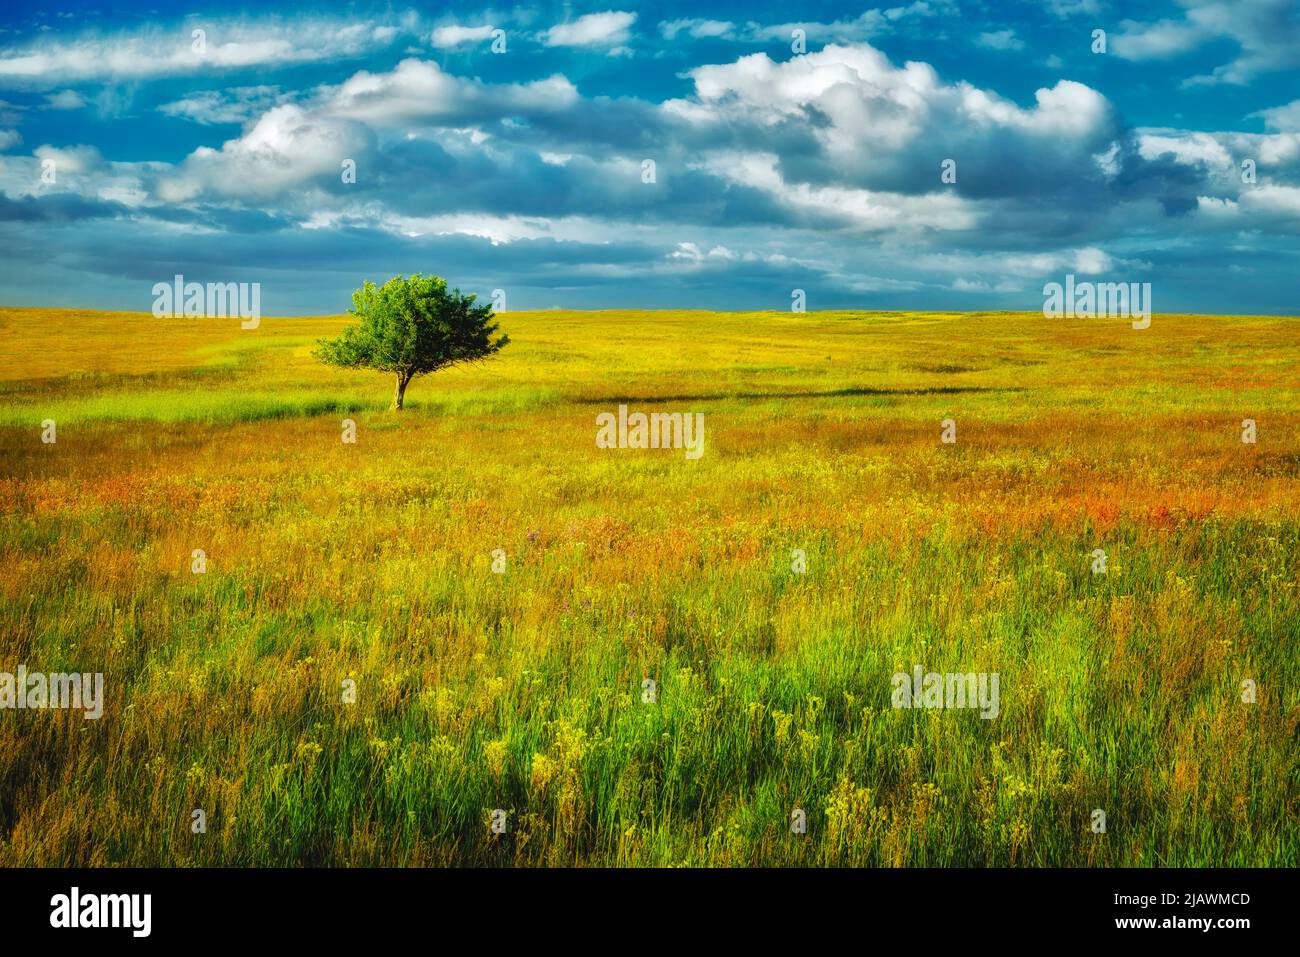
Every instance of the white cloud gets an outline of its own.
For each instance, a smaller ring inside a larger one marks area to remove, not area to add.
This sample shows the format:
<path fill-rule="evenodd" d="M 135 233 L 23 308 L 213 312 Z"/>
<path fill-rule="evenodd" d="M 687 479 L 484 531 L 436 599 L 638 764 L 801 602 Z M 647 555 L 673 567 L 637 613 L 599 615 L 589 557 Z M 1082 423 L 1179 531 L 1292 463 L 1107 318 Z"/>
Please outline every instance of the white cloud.
<path fill-rule="evenodd" d="M 0 165 L 0 194 L 10 197 L 42 197 L 52 194 L 75 195 L 91 200 L 111 201 L 134 207 L 148 203 L 150 196 L 144 180 L 168 168 L 165 164 L 151 161 L 135 162 L 115 162 L 107 160 L 95 146 L 84 144 L 56 147 L 45 144 L 36 148 L 31 155 L 6 157 L 6 162 Z M 43 163 L 52 160 L 57 179 L 54 184 L 46 183 L 43 178 Z"/>
<path fill-rule="evenodd" d="M 663 109 L 694 123 L 749 121 L 771 125 L 785 119 L 815 116 L 821 121 L 814 132 L 830 155 L 849 163 L 860 163 L 865 156 L 892 152 L 939 132 L 971 130 L 993 139 L 1007 132 L 1022 134 L 1046 146 L 1066 141 L 1103 146 L 1111 133 L 1112 110 L 1105 97 L 1083 84 L 1064 80 L 1035 92 L 1036 106 L 1029 110 L 966 83 L 944 84 L 928 64 L 913 62 L 895 68 L 884 54 L 867 44 L 831 47 L 779 63 L 761 53 L 743 57 L 731 64 L 703 66 L 688 72 L 695 84 L 696 99 L 666 101 Z"/>
<path fill-rule="evenodd" d="M 841 20 L 828 22 L 806 21 L 767 25 L 751 22 L 747 23 L 742 38 L 752 42 L 791 41 L 793 30 L 801 29 L 808 40 L 820 43 L 854 43 L 868 40 L 892 29 L 895 24 L 908 18 L 933 16 L 948 6 L 947 2 L 919 0 L 907 6 L 868 10 L 851 20 Z"/>
<path fill-rule="evenodd" d="M 1232 60 L 1215 68 L 1210 74 L 1190 77 L 1181 83 L 1185 87 L 1220 84 L 1244 85 L 1263 73 L 1300 67 L 1300 8 L 1291 0 L 1178 0 L 1185 12 L 1181 19 L 1166 19 L 1150 22 L 1122 20 L 1119 31 L 1111 39 L 1111 50 L 1121 58 L 1138 61 L 1169 59 L 1220 41 L 1229 41 L 1238 51 Z"/>
<path fill-rule="evenodd" d="M 1287 104 L 1280 106 L 1263 110 L 1250 114 L 1251 117 L 1260 117 L 1264 119 L 1266 126 L 1270 129 L 1283 132 L 1300 132 L 1300 98 Z"/>
<path fill-rule="evenodd" d="M 694 18 L 686 18 L 660 22 L 659 27 L 661 34 L 670 41 L 683 34 L 695 39 L 717 38 L 728 36 L 733 30 L 735 25 L 729 21 Z"/>
<path fill-rule="evenodd" d="M 337 175 L 344 159 L 355 158 L 364 146 L 365 138 L 355 125 L 343 120 L 309 113 L 297 105 L 287 104 L 270 109 L 241 137 L 228 141 L 218 150 L 202 146 L 187 157 L 175 174 L 164 178 L 158 188 L 158 195 L 165 202 L 182 202 L 190 200 L 207 190 L 230 196 L 251 198 L 274 195 L 309 178 L 329 173 Z"/>
<path fill-rule="evenodd" d="M 1212 184 L 1235 191 L 1241 187 L 1240 166 L 1243 160 L 1255 160 L 1261 177 L 1274 173 L 1300 174 L 1300 132 L 1283 132 L 1268 134 L 1228 132 L 1209 132 L 1140 128 L 1137 132 L 1139 155 L 1147 161 L 1166 156 L 1183 165 L 1201 167 Z"/>
<path fill-rule="evenodd" d="M 160 181 L 157 194 L 166 202 L 185 202 L 207 193 L 246 198 L 269 196 L 327 174 L 337 176 L 343 159 L 357 159 L 371 148 L 375 129 L 403 129 L 410 124 L 454 126 L 462 122 L 483 122 L 494 118 L 525 117 L 563 110 L 578 100 L 577 90 L 560 75 L 526 84 L 488 84 L 447 74 L 432 62 L 407 58 L 387 73 L 358 72 L 338 86 L 319 89 L 314 97 L 300 104 L 282 103 L 264 112 L 242 136 L 227 141 L 218 149 L 202 147 L 192 152 L 174 172 Z M 201 98 L 197 104 L 180 101 L 168 105 L 176 115 L 186 115 L 207 105 Z M 274 88 L 245 88 L 270 95 Z"/>
<path fill-rule="evenodd" d="M 1280 231 L 1300 232 L 1300 187 L 1262 184 L 1245 192 L 1235 199 L 1206 196 L 1198 196 L 1197 215 L 1202 221 L 1228 230 L 1255 229 L 1272 226 Z"/>
<path fill-rule="evenodd" d="M 1049 0 L 1049 8 L 1057 17 L 1064 18 L 1080 14 L 1092 15 L 1094 16 L 1100 13 L 1101 5 L 1099 0 Z"/>
<path fill-rule="evenodd" d="M 244 123 L 288 98 L 275 86 L 251 86 L 247 87 L 236 87 L 221 91 L 198 91 L 180 99 L 158 106 L 159 111 L 166 115 L 186 118 L 201 124 L 217 124 Z"/>
<path fill-rule="evenodd" d="M 930 65 L 914 62 L 895 67 L 882 52 L 867 44 L 828 46 L 819 51 L 777 62 L 763 52 L 690 70 L 695 95 L 662 103 L 662 114 L 687 126 L 699 163 L 713 175 L 763 193 L 800 221 L 838 223 L 851 230 L 917 236 L 926 231 L 976 231 L 988 216 L 998 213 L 1000 199 L 1031 195 L 1048 183 L 1081 182 L 1099 190 L 1123 171 L 1119 140 L 1125 135 L 1111 105 L 1100 93 L 1080 83 L 1064 80 L 1036 91 L 1033 105 L 1027 108 L 964 82 L 944 83 Z M 962 183 L 975 183 L 974 193 L 943 186 L 938 173 L 943 156 L 961 157 Z M 1009 155 L 1024 173 L 1006 178 L 987 172 L 1005 166 Z M 789 144 L 785 152 L 755 152 L 764 140 Z M 1022 226 L 1043 216 L 1026 210 L 1019 219 Z M 935 141 L 952 151 L 935 154 Z M 735 148 L 737 142 L 753 144 L 748 150 Z"/>
<path fill-rule="evenodd" d="M 719 153 L 708 158 L 708 169 L 715 174 L 736 183 L 766 192 L 791 209 L 841 220 L 856 230 L 871 232 L 884 231 L 915 232 L 927 229 L 954 230 L 975 228 L 977 221 L 973 204 L 952 193 L 909 195 L 835 186 L 813 186 L 808 183 L 788 183 L 778 169 L 778 157 L 770 154 L 735 154 Z"/>
<path fill-rule="evenodd" d="M 385 232 L 374 255 L 382 263 L 422 249 L 455 273 L 521 268 L 546 284 L 559 272 L 576 285 L 633 277 L 692 277 L 691 288 L 818 288 L 820 304 L 830 295 L 900 302 L 902 293 L 925 289 L 912 303 L 939 305 L 1001 294 L 1032 305 L 1042 281 L 1067 274 L 1117 278 L 1149 268 L 1140 256 L 1171 263 L 1227 269 L 1234 242 L 1266 247 L 1279 235 L 1300 232 L 1300 100 L 1259 111 L 1268 135 L 1129 128 L 1099 91 L 1066 80 L 1014 98 L 939 73 L 926 63 L 895 63 L 866 43 L 825 43 L 827 38 L 885 32 L 940 9 L 937 0 L 808 25 L 810 54 L 791 57 L 787 27 L 691 18 L 656 23 L 651 29 L 671 41 L 772 39 L 765 53 L 699 67 L 688 74 L 691 91 L 661 105 L 632 97 L 583 99 L 564 75 L 520 82 L 486 82 L 417 58 L 366 70 L 332 68 L 328 85 L 288 92 L 276 86 L 229 87 L 219 78 L 177 83 L 159 110 L 200 123 L 241 123 L 239 136 L 223 131 L 178 164 L 115 163 L 90 149 L 45 147 L 0 162 L 0 187 L 9 197 L 60 192 L 143 207 L 137 219 L 95 204 L 50 203 L 50 218 L 117 223 L 166 220 L 135 235 L 204 231 L 225 249 L 285 250 L 288 257 L 305 229 L 318 265 L 371 255 L 348 247 L 354 226 Z M 606 11 L 548 30 L 525 13 L 481 14 L 483 20 L 514 25 L 522 39 L 580 50 L 601 58 L 638 51 L 635 14 Z M 88 83 L 38 72 L 42 86 L 24 109 L 0 104 L 0 149 L 18 143 L 18 123 L 74 96 L 121 95 L 123 112 L 136 109 L 136 82 Z M 423 40 L 445 50 L 488 41 L 489 27 L 409 25 L 374 24 L 321 43 L 335 51 L 397 41 L 392 53 Z M 1186 0 L 1187 22 L 1173 17 L 1171 33 L 1133 26 L 1152 56 L 1175 47 L 1212 4 Z M 317 56 L 300 38 L 270 31 L 268 48 L 238 44 L 228 61 L 271 67 L 281 39 L 291 56 Z M 956 41 L 1013 50 L 1022 38 L 996 23 Z M 960 186 L 941 185 L 938 164 L 946 155 L 960 159 Z M 58 189 L 38 185 L 42 155 L 60 163 Z M 99 63 L 97 80 L 133 80 L 166 73 L 130 73 Z M 643 156 L 657 157 L 659 182 L 646 188 L 638 174 Z M 17 53 L 0 51 L 0 65 L 26 53 L 50 54 L 54 45 L 33 43 Z M 340 184 L 340 160 L 357 160 L 357 186 Z M 1258 184 L 1240 183 L 1241 159 L 1258 160 Z M 93 55 L 104 34 L 65 42 Z M 485 258 L 486 243 L 516 248 Z M 1086 38 L 1091 20 L 1066 25 Z M 223 46 L 210 29 L 209 50 Z"/>
<path fill-rule="evenodd" d="M 103 164 L 103 158 L 98 149 L 89 145 L 77 145 L 59 148 L 48 145 L 41 145 L 32 152 L 40 161 L 53 160 L 57 173 L 81 174 L 99 169 Z"/>
<path fill-rule="evenodd" d="M 1137 61 L 1168 59 L 1191 51 L 1209 38 L 1208 32 L 1199 25 L 1185 21 L 1163 20 L 1145 24 L 1127 19 L 1120 22 L 1120 30 L 1109 36 L 1109 46 L 1112 52 L 1124 59 Z"/>
<path fill-rule="evenodd" d="M 952 288 L 956 291 L 981 294 L 1018 292 L 1022 286 L 1018 283 L 1010 280 L 993 283 L 982 280 L 969 280 L 964 277 L 958 277 L 952 284 Z"/>
<path fill-rule="evenodd" d="M 705 252 L 694 242 L 679 242 L 674 250 L 668 254 L 668 259 L 697 263 L 708 261 L 735 262 L 740 258 L 737 254 L 727 247 L 722 245 L 715 245 Z"/>
<path fill-rule="evenodd" d="M 585 15 L 572 22 L 553 26 L 542 35 L 546 46 L 615 46 L 625 44 L 630 38 L 630 28 L 637 18 L 637 13 L 617 11 L 607 11 Z"/>
<path fill-rule="evenodd" d="M 1143 159 L 1153 160 L 1167 154 L 1172 155 L 1179 164 L 1189 165 L 1202 163 L 1212 166 L 1229 167 L 1234 165 L 1232 155 L 1214 134 L 1198 132 L 1187 133 L 1181 132 L 1170 135 L 1145 131 L 1140 133 L 1138 141 L 1139 153 Z"/>
<path fill-rule="evenodd" d="M 88 102 L 77 92 L 70 89 L 47 95 L 46 100 L 48 108 L 58 110 L 73 110 L 85 107 Z"/>
<path fill-rule="evenodd" d="M 1026 44 L 1018 37 L 1013 29 L 1004 29 L 1002 30 L 980 33 L 975 40 L 976 44 L 989 49 L 1000 50 L 1022 50 Z"/>
<path fill-rule="evenodd" d="M 444 122 L 459 119 L 486 121 L 507 116 L 522 117 L 559 111 L 572 106 L 579 98 L 576 88 L 561 74 L 523 84 L 488 84 L 447 74 L 434 62 L 407 58 L 386 74 L 359 71 L 327 95 L 324 109 L 331 114 L 383 125 L 419 120 Z"/>
<path fill-rule="evenodd" d="M 457 47 L 464 44 L 481 42 L 491 37 L 494 27 L 490 25 L 471 27 L 456 25 L 440 26 L 432 32 L 431 42 L 434 47 L 441 49 L 448 49 Z"/>
<path fill-rule="evenodd" d="M 487 239 L 495 245 L 522 240 L 534 240 L 554 237 L 548 221 L 535 218 L 515 216 L 495 216 L 476 213 L 452 214 L 427 217 L 389 216 L 384 219 L 383 224 L 385 228 L 409 237 L 432 235 L 465 235 Z"/>
<path fill-rule="evenodd" d="M 915 264 L 928 271 L 955 275 L 954 283 L 966 282 L 973 289 L 982 286 L 987 291 L 1013 291 L 1022 285 L 1014 280 L 1036 279 L 1068 273 L 1079 275 L 1102 275 L 1118 269 L 1136 271 L 1147 268 L 1145 263 L 1115 258 L 1098 248 L 1092 246 L 1037 253 L 941 253 L 921 255 Z M 973 275 L 1000 277 L 995 280 L 966 278 Z"/>
<path fill-rule="evenodd" d="M 1300 215 L 1300 188 L 1291 186 L 1271 185 L 1262 185 L 1257 188 L 1246 192 L 1242 198 L 1242 203 L 1249 211 L 1252 207 L 1275 214 L 1285 215 L 1295 221 Z"/>
<path fill-rule="evenodd" d="M 7 50 L 0 57 L 0 80 L 14 86 L 40 88 L 88 80 L 110 81 L 200 74 L 248 67 L 275 68 L 303 63 L 356 57 L 388 45 L 399 29 L 370 21 L 332 19 L 296 19 L 291 22 L 198 20 L 168 27 L 152 26 L 112 34 L 88 33 L 71 40 L 40 40 L 22 48 Z M 204 52 L 195 52 L 191 29 L 204 29 L 206 36 Z"/>

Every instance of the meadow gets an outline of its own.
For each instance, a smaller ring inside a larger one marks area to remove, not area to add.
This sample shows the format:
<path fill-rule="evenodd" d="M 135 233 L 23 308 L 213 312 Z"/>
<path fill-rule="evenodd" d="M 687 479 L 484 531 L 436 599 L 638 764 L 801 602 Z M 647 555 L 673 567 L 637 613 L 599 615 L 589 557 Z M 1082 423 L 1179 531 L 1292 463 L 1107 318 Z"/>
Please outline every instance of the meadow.
<path fill-rule="evenodd" d="M 1292 866 L 1300 865 L 1300 702 L 1300 321 L 1282 318 L 1157 315 L 1146 331 L 1109 319 L 1045 320 L 1040 314 L 544 312 L 501 315 L 513 343 L 494 361 L 415 380 L 398 414 L 387 375 L 329 369 L 310 356 L 315 340 L 339 333 L 348 318 L 266 318 L 250 332 L 233 320 L 0 308 L 0 669 L 103 672 L 106 698 L 100 721 L 65 711 L 0 711 L 0 865 L 911 866 Z M 596 448 L 596 416 L 623 403 L 633 410 L 704 413 L 705 453 Z M 999 674 L 1000 713 L 891 708 L 891 675 L 913 669 Z M 956 421 L 957 442 L 941 443 L 941 420 Z M 1257 442 L 1242 442 L 1242 420 L 1256 420 Z M 807 833 L 791 833 L 793 810 L 805 811 Z M 57 441 L 42 443 L 42 421 L 55 420 Z"/>

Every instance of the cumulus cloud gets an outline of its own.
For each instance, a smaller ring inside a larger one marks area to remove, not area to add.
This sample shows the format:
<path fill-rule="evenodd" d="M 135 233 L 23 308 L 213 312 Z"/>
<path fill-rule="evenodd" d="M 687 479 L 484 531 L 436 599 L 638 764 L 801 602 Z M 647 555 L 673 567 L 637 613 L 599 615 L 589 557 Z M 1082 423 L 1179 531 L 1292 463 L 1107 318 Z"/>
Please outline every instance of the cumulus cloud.
<path fill-rule="evenodd" d="M 1300 132 L 1300 98 L 1282 106 L 1265 109 L 1252 114 L 1252 118 L 1256 116 L 1263 118 L 1267 128 L 1278 131 L 1289 132 Z"/>
<path fill-rule="evenodd" d="M 490 25 L 468 27 L 460 25 L 447 25 L 436 28 L 432 33 L 431 42 L 434 47 L 441 49 L 451 49 L 462 45 L 481 42 L 491 37 L 494 27 Z"/>
<path fill-rule="evenodd" d="M 1184 86 L 1224 84 L 1245 85 L 1258 75 L 1300 67 L 1300 7 L 1291 0 L 1178 0 L 1184 14 L 1180 17 L 1150 21 L 1122 20 L 1119 31 L 1111 38 L 1111 50 L 1120 57 L 1137 61 L 1170 59 L 1224 40 L 1230 41 L 1238 51 L 1234 59 L 1215 68 L 1211 73 L 1189 77 L 1183 82 Z"/>
<path fill-rule="evenodd" d="M 778 157 L 763 154 L 723 155 L 712 157 L 708 167 L 712 172 L 733 182 L 766 192 L 781 204 L 801 212 L 818 214 L 826 220 L 864 232 L 894 231 L 903 233 L 928 229 L 949 230 L 971 229 L 978 223 L 974 207 L 961 197 L 937 192 L 916 196 L 829 185 L 824 186 L 786 181 L 778 170 Z"/>
<path fill-rule="evenodd" d="M 421 38 L 438 50 L 460 50 L 490 38 L 490 26 L 376 21 L 345 39 L 322 37 L 314 53 L 301 38 L 269 32 L 261 41 L 285 40 L 314 67 L 262 82 L 262 47 L 230 51 L 230 62 L 246 62 L 238 86 L 207 78 L 176 84 L 170 96 L 135 96 L 140 84 L 109 82 L 94 93 L 83 82 L 38 70 L 0 83 L 28 90 L 20 105 L 0 103 L 0 150 L 18 145 L 20 122 L 82 93 L 103 112 L 105 96 L 202 125 L 238 124 L 239 132 L 165 128 L 206 142 L 181 159 L 113 163 L 93 147 L 46 145 L 0 164 L 0 236 L 14 236 L 4 222 L 81 225 L 100 242 L 138 243 L 140 263 L 127 264 L 69 233 L 42 234 L 42 244 L 80 250 L 93 269 L 153 269 L 170 255 L 227 256 L 233 262 L 303 271 L 425 269 L 431 255 L 453 275 L 554 289 L 557 271 L 564 275 L 566 305 L 608 303 L 601 290 L 633 288 L 644 306 L 666 287 L 748 304 L 781 288 L 808 288 L 815 309 L 837 301 L 945 309 L 978 295 L 981 308 L 1036 307 L 1041 281 L 1063 275 L 1134 274 L 1178 261 L 1169 246 L 1221 254 L 1225 238 L 1263 243 L 1300 232 L 1300 100 L 1257 111 L 1265 134 L 1129 127 L 1100 90 L 1074 79 L 1049 82 L 1013 98 L 915 61 L 893 61 L 864 37 L 932 25 L 947 5 L 932 0 L 819 23 L 763 24 L 697 17 L 661 21 L 653 28 L 679 51 L 695 51 L 694 65 L 663 64 L 687 83 L 666 100 L 652 84 L 601 89 L 613 55 L 630 54 L 637 15 L 610 10 L 542 29 L 517 11 L 505 16 L 536 58 L 502 76 L 475 58 L 470 73 L 410 53 Z M 1184 17 L 1124 26 L 1129 56 L 1167 56 L 1212 28 L 1197 10 L 1213 4 L 1187 3 Z M 157 73 L 133 73 L 111 62 L 96 67 L 95 82 L 204 73 L 165 61 Z M 764 52 L 699 61 L 708 41 L 771 43 Z M 1023 34 L 994 23 L 970 41 L 986 49 L 1015 50 Z M 358 67 L 325 61 L 395 42 L 409 36 L 407 59 L 392 49 Z M 18 51 L 50 52 L 106 37 L 85 35 Z M 45 157 L 59 166 L 57 187 L 41 187 L 38 164 Z M 811 53 L 792 55 L 789 32 L 805 28 Z M 1087 16 L 1086 2 L 1056 5 L 1064 16 Z M 658 163 L 655 182 L 642 182 L 642 163 L 649 156 Z M 1242 182 L 1242 160 L 1258 164 L 1258 183 Z M 341 163 L 356 162 L 357 182 L 340 182 Z M 955 163 L 956 183 L 939 178 L 946 160 Z M 209 51 L 231 39 L 208 32 Z M 163 234 L 186 237 L 184 245 L 155 241 Z M 657 68 L 647 57 L 635 75 Z"/>
<path fill-rule="evenodd" d="M 1256 164 L 1260 175 L 1288 181 L 1300 181 L 1300 132 L 1257 134 L 1233 132 L 1210 132 L 1156 129 L 1141 129 L 1137 131 L 1138 154 L 1148 162 L 1168 158 L 1178 164 L 1197 168 L 1199 181 L 1204 188 L 1214 187 L 1222 193 L 1234 194 L 1245 185 L 1240 175 L 1242 162 L 1248 160 Z"/>
<path fill-rule="evenodd" d="M 578 102 L 577 89 L 564 77 L 559 75 L 523 84 L 492 84 L 461 78 L 445 72 L 434 62 L 408 58 L 386 73 L 358 72 L 330 93 L 322 107 L 331 114 L 384 125 L 421 120 L 434 122 L 475 121 L 483 122 L 508 117 L 526 117 L 563 110 Z"/>
<path fill-rule="evenodd" d="M 810 230 L 816 245 L 837 234 L 875 236 L 922 251 L 948 235 L 958 248 L 995 243 L 1010 247 L 1001 257 L 954 263 L 944 289 L 960 280 L 1005 293 L 1009 282 L 1067 270 L 1094 275 L 1112 263 L 1104 237 L 1124 232 L 1123 216 L 1151 217 L 1198 208 L 1197 194 L 1237 196 L 1210 186 L 1234 147 L 1178 131 L 1127 131 L 1104 96 L 1084 84 L 1066 80 L 1038 90 L 1026 106 L 961 81 L 946 82 L 926 63 L 895 64 L 870 44 L 834 45 L 780 62 L 760 53 L 687 71 L 693 92 L 658 105 L 584 97 L 563 75 L 525 83 L 490 83 L 454 75 L 432 62 L 408 58 L 387 72 L 360 71 L 341 83 L 271 107 L 234 140 L 195 152 L 154 182 L 161 202 L 253 201 L 293 191 L 302 221 L 315 229 L 369 221 L 402 235 L 463 231 L 503 245 L 554 236 L 561 223 L 589 242 L 613 242 L 628 229 L 665 237 L 667 261 L 721 264 L 738 245 L 724 234 L 764 229 Z M 656 147 L 660 174 L 652 189 L 641 183 L 639 135 Z M 1286 144 L 1276 135 L 1251 141 L 1252 155 L 1282 157 Z M 708 242 L 668 237 L 687 225 L 724 231 Z M 357 186 L 338 189 L 341 159 L 358 161 Z M 940 162 L 956 157 L 959 189 L 940 183 Z M 832 246 L 821 251 L 832 262 L 846 255 Z"/>
<path fill-rule="evenodd" d="M 1138 61 L 1167 59 L 1187 53 L 1199 46 L 1211 36 L 1210 32 L 1198 24 L 1188 21 L 1164 20 L 1146 23 L 1125 19 L 1120 22 L 1120 30 L 1110 37 L 1110 49 L 1121 58 Z"/>
<path fill-rule="evenodd" d="M 337 179 L 343 160 L 357 157 L 366 147 L 367 135 L 360 125 L 342 119 L 309 113 L 297 105 L 287 104 L 270 109 L 241 137 L 227 141 L 219 150 L 202 146 L 185 159 L 176 173 L 161 180 L 157 193 L 164 202 L 186 202 L 207 191 L 238 197 L 259 197 L 275 195 L 310 178 L 331 174 Z"/>
<path fill-rule="evenodd" d="M 202 146 L 186 158 L 174 175 L 162 178 L 157 191 L 164 202 L 185 202 L 205 193 L 242 197 L 272 196 L 283 189 L 330 175 L 337 179 L 342 161 L 368 153 L 375 141 L 375 130 L 419 124 L 438 126 L 533 116 L 564 109 L 578 101 L 577 90 L 562 76 L 525 84 L 490 84 L 453 76 L 431 62 L 407 58 L 386 74 L 360 71 L 336 87 L 323 88 L 302 104 L 284 103 L 267 110 L 243 135 L 224 143 L 219 150 Z M 167 105 L 176 115 L 191 115 L 213 105 L 201 97 Z M 274 88 L 254 88 L 236 103 L 225 105 L 234 117 L 253 96 L 275 97 Z"/>
<path fill-rule="evenodd" d="M 897 68 L 874 46 L 832 46 L 779 63 L 760 52 L 727 64 L 703 66 L 688 72 L 695 85 L 694 97 L 667 101 L 662 109 L 690 127 L 697 138 L 722 137 L 747 145 L 776 140 L 789 143 L 778 167 L 783 177 L 820 185 L 909 193 L 940 191 L 939 170 L 943 159 L 956 158 L 964 196 L 994 196 L 1030 192 L 1071 179 L 1093 182 L 1103 175 L 1092 157 L 1112 147 L 1121 130 L 1111 106 L 1104 96 L 1080 83 L 1065 80 L 1036 92 L 1034 107 L 1025 108 L 965 82 L 945 84 L 928 64 L 910 62 Z"/>
<path fill-rule="evenodd" d="M 80 174 L 95 170 L 103 166 L 104 160 L 98 149 L 89 145 L 76 145 L 59 148 L 49 145 L 41 145 L 32 152 L 40 160 L 53 162 L 58 174 Z"/>
<path fill-rule="evenodd" d="M 69 89 L 45 96 L 47 108 L 58 110 L 73 110 L 82 108 L 87 105 L 86 99 L 77 91 Z"/>
<path fill-rule="evenodd" d="M 547 46 L 569 46 L 573 47 L 596 46 L 614 46 L 625 44 L 631 37 L 631 27 L 638 17 L 636 13 L 617 11 L 607 11 L 584 15 L 571 22 L 554 26 L 543 33 L 543 40 Z"/>

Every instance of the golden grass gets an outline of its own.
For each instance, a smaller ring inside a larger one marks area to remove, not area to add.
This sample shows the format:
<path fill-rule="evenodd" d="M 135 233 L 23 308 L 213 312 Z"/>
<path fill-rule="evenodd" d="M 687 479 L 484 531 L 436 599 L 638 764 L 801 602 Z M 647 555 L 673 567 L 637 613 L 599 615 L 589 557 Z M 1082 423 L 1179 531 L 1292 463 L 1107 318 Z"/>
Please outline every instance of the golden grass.
<path fill-rule="evenodd" d="M 157 320 L 147 315 L 0 309 L 0 667 L 105 672 L 105 715 L 0 711 L 0 864 L 1296 865 L 1297 636 L 1300 632 L 1300 440 L 1294 319 L 1158 315 L 1145 332 L 1117 320 L 1057 320 L 1021 314 L 507 313 L 501 323 L 514 342 L 496 362 L 415 381 L 404 414 L 389 413 L 387 377 L 325 368 L 309 356 L 315 339 L 338 334 L 346 318 L 269 319 L 247 332 L 234 320 Z M 595 416 L 622 403 L 644 411 L 705 413 L 705 455 L 595 448 Z M 928 670 L 998 672 L 1001 714 L 891 709 L 889 676 L 919 663 Z M 957 419 L 957 445 L 939 443 L 940 419 Z M 807 811 L 808 835 L 788 832 L 793 808 Z M 1240 442 L 1241 419 L 1258 421 L 1258 444 Z M 1089 571 L 1095 547 L 1107 550 L 1108 574 Z M 357 444 L 340 442 L 342 418 L 357 421 Z M 208 833 L 191 833 L 191 809 L 206 810 Z M 790 573 L 794 548 L 806 550 L 808 574 Z M 506 834 L 489 830 L 494 808 L 509 812 Z M 207 553 L 207 574 L 189 572 L 194 548 Z M 40 443 L 45 418 L 57 421 L 57 444 Z M 658 702 L 642 704 L 643 679 L 658 682 Z M 345 678 L 357 681 L 357 704 L 340 702 Z M 1107 833 L 1091 832 L 1092 809 L 1106 810 Z M 1258 702 L 1241 702 L 1244 678 L 1258 682 Z M 506 551 L 507 573 L 492 574 L 492 550 Z"/>

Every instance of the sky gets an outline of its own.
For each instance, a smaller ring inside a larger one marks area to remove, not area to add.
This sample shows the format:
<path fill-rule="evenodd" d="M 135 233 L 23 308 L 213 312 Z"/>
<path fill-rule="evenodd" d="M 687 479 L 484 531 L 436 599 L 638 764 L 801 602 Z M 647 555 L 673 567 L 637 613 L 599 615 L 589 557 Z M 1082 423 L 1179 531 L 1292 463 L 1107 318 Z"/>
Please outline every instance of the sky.
<path fill-rule="evenodd" d="M 1153 311 L 1298 315 L 1300 300 L 1300 0 L 1048 0 L 985 2 L 930 0 L 878 7 L 822 2 L 531 3 L 527 5 L 200 4 L 182 12 L 158 3 L 5 1 L 0 26 L 0 304 L 150 311 L 156 282 L 260 282 L 263 315 L 339 314 L 361 282 L 421 271 L 483 296 L 502 289 L 507 309 L 676 308 L 788 311 L 798 289 L 810 310 L 1040 310 L 1051 281 L 1150 283 Z"/>

